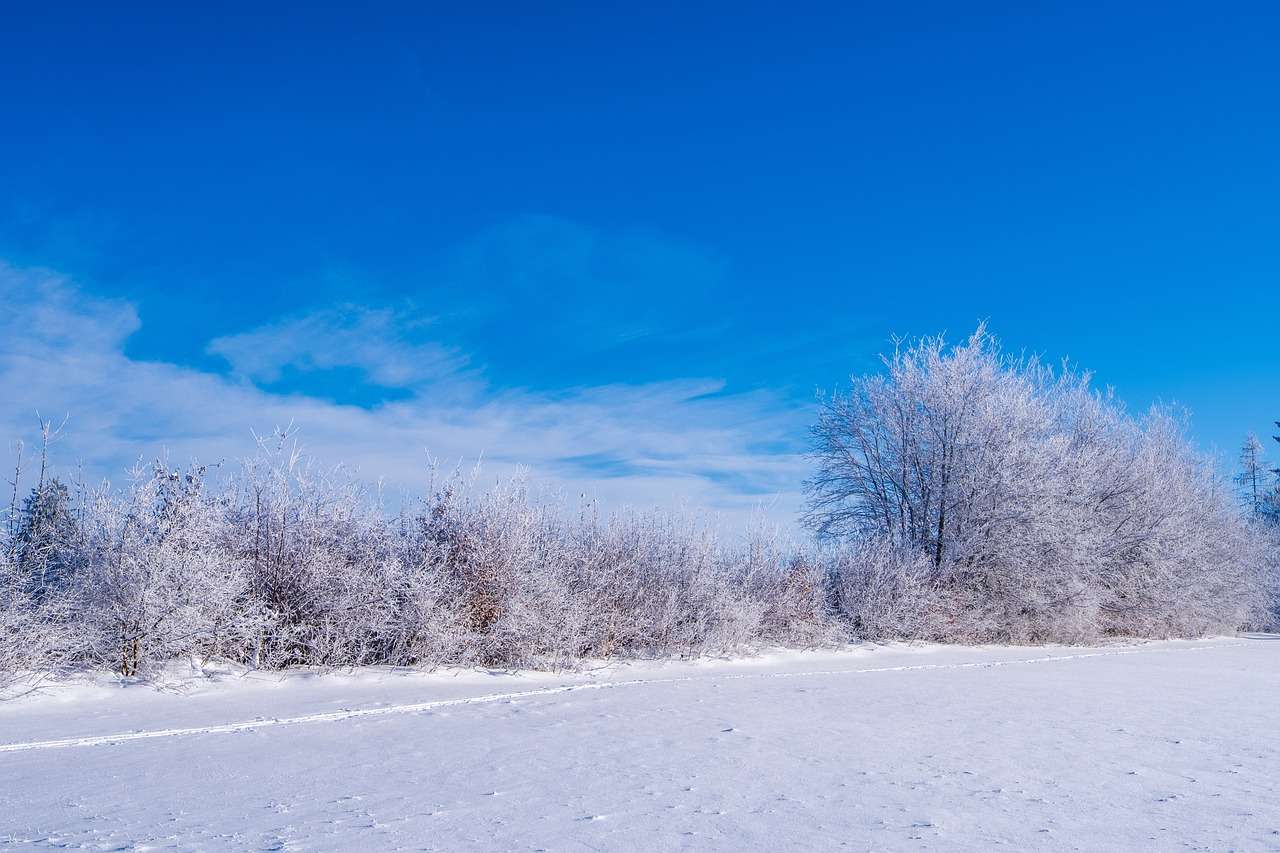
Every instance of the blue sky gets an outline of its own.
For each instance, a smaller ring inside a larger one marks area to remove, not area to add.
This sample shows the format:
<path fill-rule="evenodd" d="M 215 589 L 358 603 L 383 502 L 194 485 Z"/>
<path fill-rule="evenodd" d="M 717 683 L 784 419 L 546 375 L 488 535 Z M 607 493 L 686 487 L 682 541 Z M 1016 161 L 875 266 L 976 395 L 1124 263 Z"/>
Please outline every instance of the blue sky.
<path fill-rule="evenodd" d="M 0 426 L 29 433 L 30 409 L 72 414 L 65 453 L 105 468 L 162 444 L 175 453 L 234 454 L 248 431 L 293 418 L 320 455 L 352 457 L 367 472 L 405 479 L 424 447 L 448 460 L 484 453 L 498 471 L 521 460 L 554 485 L 636 502 L 683 500 L 731 512 L 763 500 L 789 509 L 804 466 L 796 455 L 815 390 L 872 367 L 891 334 L 966 333 L 983 318 L 1010 348 L 1077 360 L 1139 410 L 1158 398 L 1188 405 L 1201 444 L 1233 452 L 1242 435 L 1280 417 L 1280 96 L 1280 12 L 1271 4 L 787 4 L 561 5 L 551 12 L 522 4 L 200 9 L 46 3 L 8 10 L 0 39 L 0 284 L 10 302 L 0 384 L 9 403 Z"/>

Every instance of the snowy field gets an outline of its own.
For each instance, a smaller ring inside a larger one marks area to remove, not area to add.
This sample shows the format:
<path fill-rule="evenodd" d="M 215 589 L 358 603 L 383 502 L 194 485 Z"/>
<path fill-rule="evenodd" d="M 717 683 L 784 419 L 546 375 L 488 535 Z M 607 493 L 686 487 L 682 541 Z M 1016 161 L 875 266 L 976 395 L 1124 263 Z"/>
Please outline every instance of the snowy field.
<path fill-rule="evenodd" d="M 1252 637 L 1095 648 L 888 647 L 774 655 L 752 660 L 621 666 L 580 674 L 415 673 L 383 670 L 326 676 L 207 673 L 161 685 L 78 684 L 0 704 L 0 845 L 94 849 L 503 850 L 1280 850 L 1280 638 Z"/>

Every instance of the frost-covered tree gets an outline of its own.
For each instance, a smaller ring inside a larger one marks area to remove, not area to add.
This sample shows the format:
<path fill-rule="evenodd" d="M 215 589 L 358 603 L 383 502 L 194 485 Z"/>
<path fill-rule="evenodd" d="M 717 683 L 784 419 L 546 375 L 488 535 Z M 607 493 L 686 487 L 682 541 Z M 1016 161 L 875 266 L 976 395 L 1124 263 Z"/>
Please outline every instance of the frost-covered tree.
<path fill-rule="evenodd" d="M 1241 446 L 1239 457 L 1239 470 L 1236 476 L 1240 502 L 1248 514 L 1257 515 L 1263 511 L 1266 498 L 1268 474 L 1264 457 L 1264 447 L 1255 434 L 1250 433 Z"/>
<path fill-rule="evenodd" d="M 1263 445 L 1254 434 L 1249 434 L 1243 443 L 1239 457 L 1239 470 L 1235 477 L 1240 502 L 1247 515 L 1257 521 L 1265 523 L 1280 524 L 1280 469 L 1269 469 Z"/>
<path fill-rule="evenodd" d="M 238 643 L 233 626 L 247 615 L 236 610 L 254 610 L 244 599 L 244 566 L 221 546 L 221 517 L 217 503 L 206 499 L 203 492 L 203 470 L 173 471 L 158 462 L 151 470 L 135 470 L 131 487 L 122 498 L 103 490 L 94 496 L 86 513 L 83 550 L 73 589 L 83 620 L 80 624 L 85 653 L 94 661 L 112 666 L 124 675 L 137 675 L 149 662 L 195 653 L 221 654 Z"/>
<path fill-rule="evenodd" d="M 76 536 L 76 526 L 72 515 L 71 498 L 68 488 L 55 477 L 34 487 L 23 503 L 14 540 L 14 548 L 18 565 L 32 594 L 38 598 L 43 598 L 66 585 L 72 565 L 70 555 Z"/>
<path fill-rule="evenodd" d="M 1181 417 L 1163 409 L 1135 419 L 1081 374 L 1006 355 L 981 328 L 957 348 L 934 339 L 902 344 L 879 375 L 856 379 L 848 392 L 827 400 L 814 433 L 817 462 L 807 517 L 821 541 L 801 544 L 761 523 L 743 537 L 723 537 L 713 524 L 691 512 L 617 510 L 572 505 L 518 477 L 484 490 L 457 472 L 391 511 L 352 473 L 310 460 L 287 429 L 263 441 L 255 455 L 221 471 L 156 464 L 137 471 L 123 490 L 104 485 L 73 500 L 43 465 L 30 499 L 20 502 L 17 470 L 0 552 L 0 677 L 92 665 L 135 677 L 179 659 L 226 659 L 251 667 L 398 665 L 572 666 L 594 659 L 701 655 L 777 645 L 804 646 L 858 637 L 978 641 L 1088 640 L 1107 635 L 1188 636 L 1265 624 L 1280 587 L 1274 542 L 1233 508 L 1228 490 L 1186 440 Z M 30 583 L 36 565 L 44 565 L 41 584 Z"/>
<path fill-rule="evenodd" d="M 66 628 L 70 614 L 68 593 L 73 569 L 77 530 L 69 508 L 70 498 L 66 487 L 56 479 L 45 481 L 52 427 L 42 420 L 42 449 L 37 483 L 19 507 L 18 497 L 23 471 L 23 445 L 19 441 L 6 523 L 0 531 L 0 648 L 0 689 L 21 674 L 37 678 L 75 655 L 69 651 Z"/>
<path fill-rule="evenodd" d="M 928 609 L 928 632 L 940 637 L 1030 639 L 1117 633 L 1152 635 L 1193 632 L 1237 624 L 1261 606 L 1257 561 L 1249 534 L 1235 517 L 1208 461 L 1190 448 L 1177 413 L 1157 409 L 1141 420 L 1128 416 L 1114 399 L 1089 387 L 1089 377 L 1065 367 L 1053 371 L 1033 358 L 1010 357 L 982 327 L 964 343 L 950 348 L 938 337 L 899 345 L 880 374 L 855 378 L 847 392 L 825 399 L 812 435 L 815 473 L 808 483 L 807 524 L 828 541 L 882 540 L 897 558 L 883 558 L 878 546 L 863 549 L 863 567 L 880 567 L 897 579 L 884 588 L 926 593 L 917 604 Z"/>

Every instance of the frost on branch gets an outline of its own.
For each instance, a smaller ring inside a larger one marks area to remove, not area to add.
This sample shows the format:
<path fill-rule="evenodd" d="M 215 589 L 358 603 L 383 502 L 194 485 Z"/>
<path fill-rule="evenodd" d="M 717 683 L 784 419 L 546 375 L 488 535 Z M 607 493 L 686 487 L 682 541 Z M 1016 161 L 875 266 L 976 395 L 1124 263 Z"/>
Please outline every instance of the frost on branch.
<path fill-rule="evenodd" d="M 1088 375 L 1004 353 L 982 326 L 961 346 L 947 347 L 940 337 L 902 345 L 886 359 L 884 373 L 854 379 L 847 392 L 825 399 L 812 437 L 816 472 L 808 484 L 806 523 L 820 537 L 853 549 L 840 566 L 843 605 L 863 634 L 974 641 L 1082 640 L 1106 635 L 1173 636 L 1228 630 L 1259 620 L 1267 605 L 1261 541 L 1238 516 L 1210 461 L 1191 449 L 1175 411 L 1156 408 L 1139 420 L 1128 415 L 1110 394 L 1091 390 Z"/>
<path fill-rule="evenodd" d="M 1267 625 L 1274 617 L 1278 583 L 1275 528 L 1239 511 L 1208 461 L 1191 449 L 1177 413 L 1162 408 L 1131 418 L 1109 394 L 1091 390 L 1088 375 L 1004 354 L 982 328 L 959 347 L 930 338 L 899 346 L 877 375 L 856 378 L 846 392 L 824 400 L 813 434 L 814 463 L 805 522 L 818 535 L 801 544 L 762 523 L 742 540 L 723 541 L 700 519 L 681 512 L 602 512 L 534 493 L 522 477 L 484 491 L 457 474 L 391 512 L 355 478 L 305 457 L 287 432 L 261 442 L 257 455 L 228 470 L 156 465 L 137 468 L 126 488 L 67 486 L 41 471 L 30 497 L 19 500 L 20 461 L 0 546 L 0 673 L 40 673 L 80 666 L 106 667 L 129 677 L 181 656 L 232 660 L 254 667 L 392 665 L 572 666 L 584 660 L 735 652 L 769 645 L 808 646 L 853 639 L 928 639 L 958 642 L 1088 641 L 1108 636 L 1194 636 Z"/>

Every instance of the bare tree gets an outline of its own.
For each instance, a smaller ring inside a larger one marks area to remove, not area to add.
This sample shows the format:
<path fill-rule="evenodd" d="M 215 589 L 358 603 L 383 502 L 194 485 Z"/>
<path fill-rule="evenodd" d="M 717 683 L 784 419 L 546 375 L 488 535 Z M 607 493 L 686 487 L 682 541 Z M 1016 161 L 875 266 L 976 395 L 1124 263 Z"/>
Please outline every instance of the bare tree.
<path fill-rule="evenodd" d="M 901 557 L 866 559 L 860 569 L 897 572 L 886 590 L 907 582 L 900 568 L 928 559 L 928 574 L 911 569 L 912 584 L 929 588 L 916 604 L 932 608 L 930 633 L 943 638 L 1036 639 L 1118 633 L 1150 635 L 1191 632 L 1238 624 L 1261 606 L 1260 569 L 1252 537 L 1230 510 L 1209 461 L 1190 448 L 1178 413 L 1157 408 L 1142 420 L 1131 418 L 1109 395 L 1089 389 L 1089 375 L 1004 355 L 982 326 L 965 342 L 949 349 L 939 337 L 899 345 L 884 361 L 885 373 L 855 378 L 847 392 L 825 399 L 812 436 L 815 473 L 808 483 L 807 524 L 823 538 L 836 541 L 881 540 Z M 881 584 L 881 577 L 863 577 L 866 584 Z"/>

